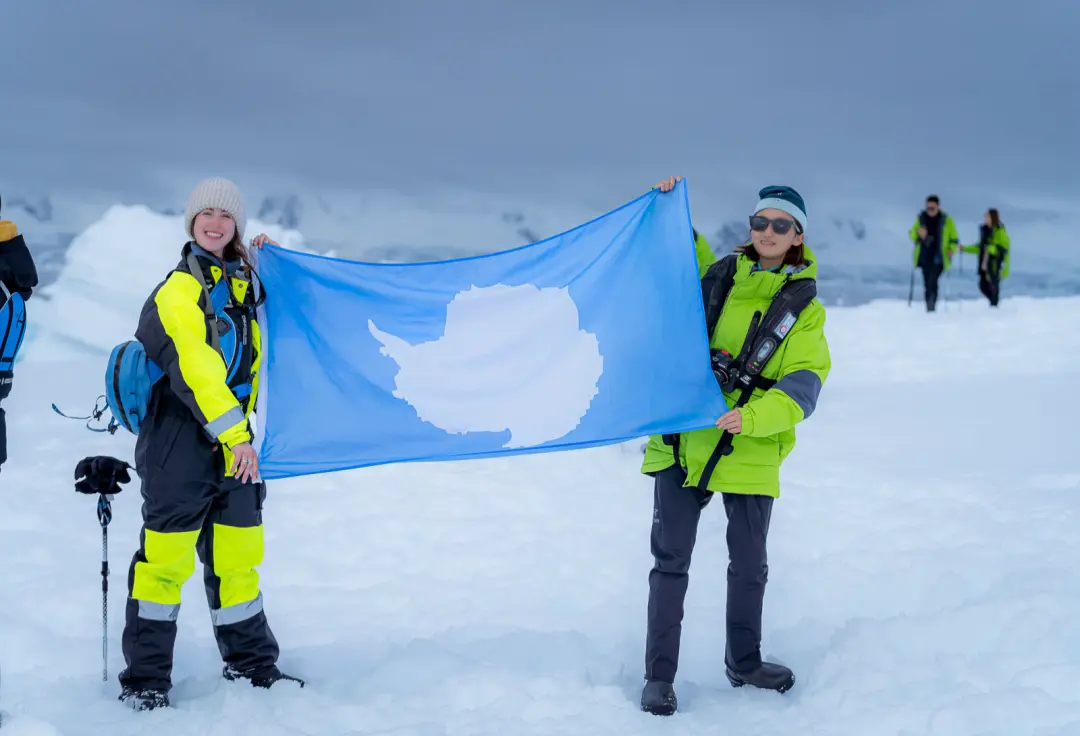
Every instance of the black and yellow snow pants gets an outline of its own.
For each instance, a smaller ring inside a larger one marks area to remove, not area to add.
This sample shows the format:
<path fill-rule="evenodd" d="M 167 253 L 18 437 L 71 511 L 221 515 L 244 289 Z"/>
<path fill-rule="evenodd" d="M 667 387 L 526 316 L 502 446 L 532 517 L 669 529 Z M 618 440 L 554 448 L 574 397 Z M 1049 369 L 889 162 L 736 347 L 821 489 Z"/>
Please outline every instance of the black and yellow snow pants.
<path fill-rule="evenodd" d="M 224 661 L 239 671 L 256 673 L 274 668 L 280 650 L 265 616 L 257 569 L 263 558 L 262 508 L 265 492 L 263 484 L 243 483 L 224 475 L 224 461 L 190 413 L 168 389 L 155 391 L 155 400 L 139 435 L 135 456 L 143 500 L 143 523 L 139 548 L 132 560 L 128 576 L 128 598 L 122 644 L 126 667 L 119 675 L 121 686 L 169 690 L 183 583 L 194 573 L 196 554 L 204 566 L 205 588 L 218 647 Z"/>

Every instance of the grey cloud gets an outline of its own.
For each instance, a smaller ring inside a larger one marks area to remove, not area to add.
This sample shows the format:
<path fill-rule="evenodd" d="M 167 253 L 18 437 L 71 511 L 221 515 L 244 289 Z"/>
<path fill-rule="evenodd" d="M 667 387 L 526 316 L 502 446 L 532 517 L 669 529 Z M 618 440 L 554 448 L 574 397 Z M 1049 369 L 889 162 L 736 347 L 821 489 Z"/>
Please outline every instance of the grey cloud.
<path fill-rule="evenodd" d="M 966 206 L 1010 191 L 1078 193 L 1080 103 L 1073 40 L 1080 31 L 1080 6 L 1065 1 L 921 0 L 906 3 L 784 0 L 770 3 L 699 2 L 482 0 L 373 3 L 206 0 L 97 0 L 92 4 L 51 0 L 10 0 L 0 7 L 0 26 L 22 29 L 0 49 L 9 114 L 0 116 L 0 139 L 6 165 L 0 179 L 37 187 L 96 185 L 133 189 L 150 185 L 158 172 L 236 170 L 288 178 L 311 187 L 470 187 L 507 192 L 556 192 L 609 205 L 671 171 L 685 172 L 705 196 L 775 181 L 797 182 L 821 196 L 856 201 L 898 200 L 916 206 L 930 189 Z"/>

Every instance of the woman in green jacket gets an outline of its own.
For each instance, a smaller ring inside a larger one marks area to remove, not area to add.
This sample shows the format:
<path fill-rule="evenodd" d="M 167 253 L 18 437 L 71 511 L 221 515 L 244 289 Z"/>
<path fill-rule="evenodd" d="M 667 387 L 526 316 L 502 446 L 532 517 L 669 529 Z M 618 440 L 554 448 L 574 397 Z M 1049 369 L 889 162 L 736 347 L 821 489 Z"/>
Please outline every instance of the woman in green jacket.
<path fill-rule="evenodd" d="M 992 208 L 987 211 L 984 224 L 980 228 L 980 240 L 978 244 L 967 246 L 961 246 L 961 250 L 978 255 L 979 290 L 987 298 L 992 307 L 998 307 L 1001 280 L 1008 276 L 1010 263 L 1010 240 L 997 209 Z"/>
<path fill-rule="evenodd" d="M 654 478 L 654 505 L 651 543 L 655 563 L 650 573 L 645 681 L 640 707 L 647 712 L 669 716 L 678 707 L 674 687 L 688 574 L 701 511 L 719 492 L 727 519 L 728 548 L 725 673 L 733 686 L 751 685 L 784 693 L 794 685 L 794 674 L 784 666 L 763 661 L 760 652 L 762 606 L 768 571 L 766 542 L 773 502 L 779 495 L 779 467 L 795 445 L 795 425 L 812 415 L 832 361 L 824 332 L 825 310 L 812 291 L 810 287 L 817 274 L 816 258 L 804 242 L 807 218 L 802 197 L 790 187 L 764 187 L 750 219 L 750 241 L 715 264 L 703 279 L 703 293 L 725 268 L 734 275 L 710 338 L 714 368 L 730 409 L 710 428 L 650 439 L 641 470 Z M 742 355 L 744 343 L 750 343 L 752 327 L 758 340 L 775 334 L 775 350 L 761 369 L 759 385 L 745 398 L 734 377 L 751 373 L 754 355 Z M 769 307 L 786 283 L 785 294 L 809 290 L 802 309 L 780 310 L 780 322 L 770 322 Z M 663 191 L 671 191 L 677 180 L 674 176 L 657 185 Z"/>

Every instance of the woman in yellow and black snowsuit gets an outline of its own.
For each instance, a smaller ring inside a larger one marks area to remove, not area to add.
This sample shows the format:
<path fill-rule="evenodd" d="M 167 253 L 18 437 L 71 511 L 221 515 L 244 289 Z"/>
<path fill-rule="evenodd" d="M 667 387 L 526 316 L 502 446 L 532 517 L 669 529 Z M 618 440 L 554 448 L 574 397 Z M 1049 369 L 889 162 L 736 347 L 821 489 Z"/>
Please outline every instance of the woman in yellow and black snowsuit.
<path fill-rule="evenodd" d="M 218 646 L 225 663 L 224 676 L 267 688 L 283 678 L 301 682 L 280 672 L 276 664 L 280 649 L 266 619 L 256 569 L 263 557 L 262 505 L 266 494 L 259 477 L 249 416 L 256 402 L 261 354 L 260 330 L 256 317 L 256 285 L 243 246 L 245 215 L 241 193 L 226 179 L 209 179 L 199 184 L 189 198 L 185 219 L 190 240 L 183 248 L 179 265 L 155 290 L 144 305 L 135 336 L 166 376 L 155 385 L 137 440 L 135 458 L 144 504 L 140 547 L 132 561 L 128 577 L 129 593 L 122 643 L 126 667 L 120 674 L 121 699 L 139 711 L 168 705 L 181 587 L 194 571 L 196 553 L 204 566 L 205 587 Z M 261 234 L 251 242 L 257 248 L 270 240 Z M 216 303 L 224 304 L 224 317 L 214 317 Z M 220 339 L 213 341 L 210 330 L 217 330 Z"/>

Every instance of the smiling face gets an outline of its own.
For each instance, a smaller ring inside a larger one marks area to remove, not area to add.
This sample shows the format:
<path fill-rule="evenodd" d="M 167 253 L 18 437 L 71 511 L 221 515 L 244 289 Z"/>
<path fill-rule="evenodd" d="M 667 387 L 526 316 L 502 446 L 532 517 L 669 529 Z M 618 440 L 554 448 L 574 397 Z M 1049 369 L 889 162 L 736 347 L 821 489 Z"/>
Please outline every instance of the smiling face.
<path fill-rule="evenodd" d="M 194 219 L 192 228 L 196 243 L 206 250 L 216 255 L 220 258 L 225 248 L 234 239 L 236 232 L 236 226 L 233 217 L 225 210 L 218 208 L 206 208 L 199 212 Z"/>
<path fill-rule="evenodd" d="M 761 266 L 768 268 L 781 264 L 790 248 L 803 244 L 804 234 L 798 231 L 798 224 L 789 214 L 777 209 L 767 208 L 756 213 L 751 219 L 751 239 L 754 247 L 760 257 Z"/>

